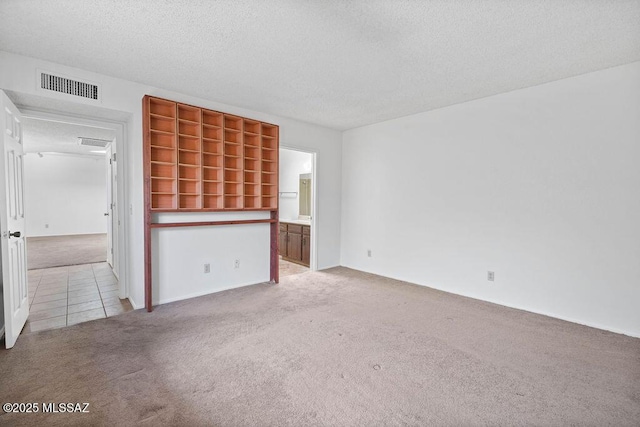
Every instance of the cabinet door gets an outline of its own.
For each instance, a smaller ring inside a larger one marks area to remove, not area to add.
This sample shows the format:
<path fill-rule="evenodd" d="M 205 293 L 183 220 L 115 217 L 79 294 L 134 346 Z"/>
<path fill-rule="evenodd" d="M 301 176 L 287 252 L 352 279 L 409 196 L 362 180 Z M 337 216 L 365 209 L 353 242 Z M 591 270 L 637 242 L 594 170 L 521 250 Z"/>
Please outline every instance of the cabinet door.
<path fill-rule="evenodd" d="M 288 234 L 287 257 L 294 260 L 298 261 L 302 261 L 302 235 L 298 233 L 293 233 L 289 232 Z"/>
<path fill-rule="evenodd" d="M 310 264 L 310 235 L 302 235 L 302 255 L 301 260 L 304 265 L 309 266 Z"/>
<path fill-rule="evenodd" d="M 287 233 L 286 229 L 281 228 L 279 234 L 279 247 L 278 245 L 279 254 L 284 257 L 287 257 Z"/>

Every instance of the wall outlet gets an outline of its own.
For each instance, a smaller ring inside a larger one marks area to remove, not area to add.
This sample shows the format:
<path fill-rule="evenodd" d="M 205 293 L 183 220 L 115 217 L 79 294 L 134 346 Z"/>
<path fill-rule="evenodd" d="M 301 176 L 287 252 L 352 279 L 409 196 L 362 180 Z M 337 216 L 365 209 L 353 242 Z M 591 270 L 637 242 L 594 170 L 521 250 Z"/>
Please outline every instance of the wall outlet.
<path fill-rule="evenodd" d="M 210 265 L 211 264 L 208 263 L 204 264 L 204 271 L 205 275 L 206 273 L 210 273 L 211 269 L 210 271 Z"/>
<path fill-rule="evenodd" d="M 240 268 L 240 260 L 238 259 L 236 259 L 234 263 L 234 268 L 236 269 Z"/>
<path fill-rule="evenodd" d="M 495 277 L 495 273 L 492 271 L 488 271 L 487 274 L 487 280 L 490 281 L 494 281 Z"/>
<path fill-rule="evenodd" d="M 367 251 L 367 255 L 368 257 L 372 257 L 372 252 L 369 248 Z"/>

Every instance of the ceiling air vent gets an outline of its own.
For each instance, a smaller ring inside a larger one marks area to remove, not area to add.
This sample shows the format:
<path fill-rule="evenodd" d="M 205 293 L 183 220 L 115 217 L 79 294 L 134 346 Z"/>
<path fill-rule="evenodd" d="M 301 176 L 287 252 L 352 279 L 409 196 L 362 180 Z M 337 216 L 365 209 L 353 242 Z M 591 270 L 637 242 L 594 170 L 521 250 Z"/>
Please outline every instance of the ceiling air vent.
<path fill-rule="evenodd" d="M 42 89 L 58 92 L 81 97 L 94 100 L 98 100 L 98 85 L 87 83 L 62 77 L 43 72 L 40 75 L 40 84 Z"/>
<path fill-rule="evenodd" d="M 102 148 L 106 148 L 111 142 L 110 140 L 97 139 L 93 138 L 78 137 L 78 144 L 82 146 L 98 147 Z"/>

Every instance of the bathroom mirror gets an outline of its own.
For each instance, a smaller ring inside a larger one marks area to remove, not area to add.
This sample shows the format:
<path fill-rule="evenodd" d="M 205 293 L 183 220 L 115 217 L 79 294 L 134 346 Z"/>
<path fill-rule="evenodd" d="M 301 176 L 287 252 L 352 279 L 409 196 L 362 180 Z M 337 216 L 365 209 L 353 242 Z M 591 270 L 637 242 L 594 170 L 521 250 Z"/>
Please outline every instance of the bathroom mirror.
<path fill-rule="evenodd" d="M 310 219 L 311 213 L 312 188 L 312 184 L 311 173 L 305 174 L 300 174 L 299 183 L 299 219 Z"/>

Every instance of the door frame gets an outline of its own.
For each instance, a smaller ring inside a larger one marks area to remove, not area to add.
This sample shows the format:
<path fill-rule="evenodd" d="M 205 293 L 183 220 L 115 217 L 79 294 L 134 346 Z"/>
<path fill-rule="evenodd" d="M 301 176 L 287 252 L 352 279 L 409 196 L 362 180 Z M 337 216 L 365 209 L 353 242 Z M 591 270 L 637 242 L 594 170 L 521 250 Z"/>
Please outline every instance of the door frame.
<path fill-rule="evenodd" d="M 284 145 L 280 145 L 278 148 L 305 153 L 311 155 L 312 194 L 312 207 L 310 224 L 311 236 L 310 271 L 317 271 L 317 249 L 318 245 L 317 220 L 317 215 L 318 211 L 317 204 L 318 197 L 317 196 L 318 171 L 317 164 L 318 152 L 298 147 Z"/>
<path fill-rule="evenodd" d="M 79 125 L 97 127 L 112 130 L 115 134 L 115 150 L 118 166 L 116 196 L 117 196 L 115 213 L 119 224 L 117 231 L 117 250 L 114 250 L 114 255 L 118 258 L 114 262 L 114 273 L 118 279 L 119 285 L 119 291 L 118 295 L 120 299 L 128 298 L 130 293 L 129 276 L 127 265 L 127 252 L 126 237 L 129 233 L 130 226 L 126 208 L 129 204 L 128 197 L 126 190 L 128 182 L 127 169 L 126 140 L 126 122 L 116 121 L 91 117 L 33 109 L 26 106 L 17 106 L 23 118 L 51 121 L 73 125 Z"/>
<path fill-rule="evenodd" d="M 114 165 L 116 158 L 114 149 L 115 141 L 106 148 L 106 155 L 105 159 L 107 172 L 106 176 L 107 182 L 106 213 L 108 214 L 107 225 L 108 242 L 107 255 L 107 261 L 114 271 L 118 271 L 118 234 L 113 232 L 118 229 L 117 220 L 118 222 L 118 212 L 113 208 L 118 206 L 117 195 L 117 181 L 114 184 L 114 177 L 117 179 L 117 164 Z M 114 168 L 116 172 L 114 175 Z M 114 193 L 116 196 L 114 199 Z"/>

